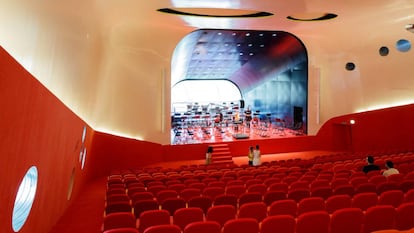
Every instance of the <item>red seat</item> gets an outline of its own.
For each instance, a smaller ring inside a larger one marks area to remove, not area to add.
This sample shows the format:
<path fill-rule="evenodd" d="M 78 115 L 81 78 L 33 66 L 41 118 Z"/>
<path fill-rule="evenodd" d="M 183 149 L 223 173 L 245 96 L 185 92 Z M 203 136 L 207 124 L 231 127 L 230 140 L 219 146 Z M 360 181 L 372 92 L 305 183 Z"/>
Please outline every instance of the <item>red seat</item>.
<path fill-rule="evenodd" d="M 142 212 L 149 210 L 157 210 L 159 209 L 159 205 L 157 201 L 152 199 L 150 200 L 139 200 L 134 203 L 134 214 L 136 218 L 139 218 Z"/>
<path fill-rule="evenodd" d="M 231 194 L 237 196 L 235 197 L 239 197 L 242 194 L 246 192 L 246 187 L 245 189 L 244 185 L 230 185 L 232 186 L 227 186 L 225 193 L 227 194 Z"/>
<path fill-rule="evenodd" d="M 302 214 L 298 216 L 296 226 L 296 233 L 329 233 L 329 228 L 330 218 L 329 214 L 325 211 L 313 211 L 311 212 L 307 212 Z"/>
<path fill-rule="evenodd" d="M 311 193 L 311 197 L 320 197 L 324 199 L 326 199 L 333 195 L 333 191 L 331 187 L 329 186 L 320 186 L 322 187 L 317 187 L 312 189 Z"/>
<path fill-rule="evenodd" d="M 178 209 L 182 208 L 186 208 L 186 201 L 182 198 L 174 197 L 176 198 L 168 198 L 163 201 L 160 205 L 162 210 L 168 210 L 171 216 L 173 216 L 175 211 Z"/>
<path fill-rule="evenodd" d="M 224 194 L 225 192 L 225 191 L 224 187 L 207 187 L 202 191 L 202 195 L 205 196 L 207 196 L 213 199 L 213 201 L 215 197 L 220 194 Z"/>
<path fill-rule="evenodd" d="M 414 189 L 414 180 L 402 180 L 399 184 L 399 189 L 403 191 L 405 193 L 409 191 L 410 189 Z"/>
<path fill-rule="evenodd" d="M 378 199 L 378 205 L 391 205 L 396 208 L 404 201 L 404 193 L 400 190 L 388 190 L 390 191 L 385 191 L 382 193 L 380 195 Z"/>
<path fill-rule="evenodd" d="M 333 212 L 330 223 L 330 233 L 361 233 L 363 221 L 364 221 L 364 214 L 362 210 L 358 208 L 342 208 L 344 209 L 339 209 Z"/>
<path fill-rule="evenodd" d="M 187 225 L 193 222 L 203 221 L 204 219 L 204 214 L 202 209 L 198 207 L 189 207 L 187 208 L 183 208 L 176 210 L 173 216 L 173 224 L 179 226 L 181 230 L 184 230 Z"/>
<path fill-rule="evenodd" d="M 399 190 L 399 186 L 397 182 L 391 181 L 387 181 L 385 182 L 384 182 L 377 184 L 377 194 L 379 195 L 385 191 L 392 190 Z"/>
<path fill-rule="evenodd" d="M 390 175 L 387 177 L 387 181 L 391 181 L 399 183 L 400 182 L 404 179 L 405 175 L 400 173 L 398 174 L 394 174 Z"/>
<path fill-rule="evenodd" d="M 282 191 L 278 191 L 274 190 L 276 191 L 268 191 L 264 193 L 263 198 L 263 202 L 268 206 L 269 206 L 275 201 L 280 200 L 284 200 L 288 197 L 287 196 L 286 192 Z"/>
<path fill-rule="evenodd" d="M 267 216 L 267 207 L 265 203 L 263 202 L 252 202 L 250 203 L 246 203 L 239 208 L 238 214 L 238 218 L 253 218 L 260 222 Z"/>
<path fill-rule="evenodd" d="M 218 206 L 213 206 L 208 209 L 206 216 L 206 220 L 210 221 L 214 221 L 218 222 L 221 226 L 224 226 L 224 223 L 231 219 L 235 219 L 237 210 L 236 209 L 234 206 L 230 205 L 220 205 Z"/>
<path fill-rule="evenodd" d="M 260 193 L 256 192 L 252 192 L 250 193 L 245 193 L 240 195 L 238 203 L 240 208 L 243 204 L 253 202 L 261 202 L 263 197 Z"/>
<path fill-rule="evenodd" d="M 181 233 L 181 229 L 178 226 L 169 224 L 164 224 L 166 225 L 158 225 L 152 226 L 147 228 L 143 233 Z"/>
<path fill-rule="evenodd" d="M 226 222 L 223 227 L 222 233 L 258 233 L 259 231 L 259 224 L 257 220 L 252 218 L 240 218 L 236 219 L 232 219 Z"/>
<path fill-rule="evenodd" d="M 352 200 L 352 207 L 360 208 L 360 209 L 364 211 L 373 206 L 377 205 L 378 201 L 378 196 L 376 193 L 370 192 L 371 193 L 368 192 L 364 193 L 360 193 L 355 195 Z"/>
<path fill-rule="evenodd" d="M 286 193 L 287 193 L 289 188 L 288 184 L 284 183 L 274 183 L 269 186 L 268 191 L 282 191 Z"/>
<path fill-rule="evenodd" d="M 247 189 L 247 192 L 258 192 L 263 195 L 267 190 L 267 186 L 265 184 L 261 183 L 262 184 L 254 184 L 250 185 Z"/>
<path fill-rule="evenodd" d="M 139 219 L 138 228 L 139 232 L 144 232 L 148 227 L 158 225 L 170 224 L 170 213 L 166 210 L 149 210 L 142 212 Z"/>
<path fill-rule="evenodd" d="M 355 190 L 354 195 L 358 193 L 369 192 L 374 192 L 378 191 L 376 189 L 376 185 L 373 183 L 364 183 L 357 185 L 355 188 Z"/>
<path fill-rule="evenodd" d="M 169 198 L 177 198 L 178 196 L 178 192 L 174 190 L 165 189 L 167 190 L 162 190 L 157 193 L 156 198 L 159 203 L 161 203 L 165 200 Z"/>
<path fill-rule="evenodd" d="M 327 199 L 326 199 L 325 203 L 326 209 L 327 210 L 329 214 L 331 214 L 338 209 L 347 208 L 351 207 L 352 202 L 352 198 L 348 195 L 332 195 L 332 196 Z"/>
<path fill-rule="evenodd" d="M 298 204 L 297 214 L 299 215 L 306 212 L 322 210 L 322 211 L 326 210 L 325 206 L 325 202 L 323 198 L 319 197 L 309 197 L 301 200 Z"/>
<path fill-rule="evenodd" d="M 379 205 L 377 206 L 373 206 L 367 209 L 365 213 L 365 218 L 363 226 L 363 233 L 370 233 L 374 231 L 389 229 L 393 229 L 395 226 L 396 211 L 395 208 L 390 205 Z"/>
<path fill-rule="evenodd" d="M 221 226 L 218 222 L 214 221 L 200 221 L 202 222 L 197 222 L 189 223 L 184 229 L 183 233 L 221 233 Z"/>
<path fill-rule="evenodd" d="M 399 230 L 408 230 L 412 228 L 414 228 L 414 203 L 412 202 L 410 203 L 404 203 L 400 205 L 400 206 L 396 208 L 396 223 L 395 227 Z"/>
<path fill-rule="evenodd" d="M 294 217 L 290 215 L 277 215 L 273 216 L 269 216 L 264 219 L 261 223 L 260 233 L 274 233 L 276 228 L 278 233 L 295 233 L 296 221 Z"/>
<path fill-rule="evenodd" d="M 281 215 L 289 215 L 293 217 L 296 217 L 297 215 L 297 202 L 291 199 L 284 199 L 286 200 L 282 200 L 274 201 L 269 207 L 268 212 L 268 216 Z"/>
<path fill-rule="evenodd" d="M 188 205 L 188 207 L 198 207 L 202 209 L 205 215 L 206 214 L 207 214 L 208 209 L 212 206 L 213 200 L 209 197 L 197 196 L 199 197 L 193 197 L 189 199 L 187 203 Z"/>
<path fill-rule="evenodd" d="M 118 202 L 107 203 L 107 205 L 105 208 L 105 214 L 107 215 L 111 213 L 122 212 L 132 212 L 132 208 L 128 200 L 128 202 L 122 201 L 120 201 Z"/>
<path fill-rule="evenodd" d="M 293 190 L 289 190 L 288 195 L 287 193 L 287 198 L 290 199 L 295 200 L 297 203 L 304 198 L 310 197 L 310 193 L 309 189 L 297 189 Z"/>
<path fill-rule="evenodd" d="M 103 233 L 139 233 L 139 231 L 135 228 L 114 228 L 116 229 L 112 229 L 104 231 Z"/>
<path fill-rule="evenodd" d="M 238 199 L 236 195 L 228 194 L 221 194 L 217 196 L 216 197 L 213 202 L 213 205 L 225 205 L 223 204 L 231 205 L 235 206 L 237 209 L 238 205 Z"/>
<path fill-rule="evenodd" d="M 105 216 L 103 222 L 103 230 L 105 231 L 110 229 L 121 228 L 136 228 L 136 221 L 134 215 L 131 213 L 123 212 L 119 212 L 117 213 L 112 213 Z"/>
<path fill-rule="evenodd" d="M 348 195 L 352 197 L 353 196 L 355 192 L 354 187 L 350 184 L 344 184 L 336 186 L 333 191 L 333 195 L 339 195 L 344 194 Z"/>
<path fill-rule="evenodd" d="M 182 190 L 181 191 L 179 195 L 179 197 L 180 197 L 187 201 L 191 198 L 193 198 L 191 197 L 201 196 L 201 191 L 200 189 L 192 188 L 186 188 Z"/>

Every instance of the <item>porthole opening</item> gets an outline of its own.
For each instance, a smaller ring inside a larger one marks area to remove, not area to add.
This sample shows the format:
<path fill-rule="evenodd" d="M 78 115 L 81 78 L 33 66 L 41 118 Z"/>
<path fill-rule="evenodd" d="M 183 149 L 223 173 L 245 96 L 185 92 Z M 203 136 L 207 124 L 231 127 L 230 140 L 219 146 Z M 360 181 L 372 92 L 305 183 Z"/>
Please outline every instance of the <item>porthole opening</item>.
<path fill-rule="evenodd" d="M 36 193 L 38 176 L 38 172 L 36 167 L 32 166 L 27 172 L 23 178 L 21 182 L 15 199 L 12 217 L 12 227 L 15 232 L 20 231 L 27 219 L 31 210 L 34 199 Z"/>

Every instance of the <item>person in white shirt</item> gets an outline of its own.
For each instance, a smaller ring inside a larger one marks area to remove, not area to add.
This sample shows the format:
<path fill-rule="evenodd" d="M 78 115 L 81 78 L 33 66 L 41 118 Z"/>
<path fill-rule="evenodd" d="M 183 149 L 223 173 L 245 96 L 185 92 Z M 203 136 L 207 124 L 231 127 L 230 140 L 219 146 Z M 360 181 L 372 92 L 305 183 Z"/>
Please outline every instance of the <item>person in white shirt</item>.
<path fill-rule="evenodd" d="M 253 153 L 253 166 L 257 166 L 261 165 L 261 153 L 259 147 L 259 145 L 256 145 L 256 146 Z"/>
<path fill-rule="evenodd" d="M 399 174 L 399 172 L 395 167 L 394 169 L 394 165 L 392 161 L 389 160 L 385 162 L 386 169 L 383 173 L 384 176 L 387 177 L 394 174 Z"/>

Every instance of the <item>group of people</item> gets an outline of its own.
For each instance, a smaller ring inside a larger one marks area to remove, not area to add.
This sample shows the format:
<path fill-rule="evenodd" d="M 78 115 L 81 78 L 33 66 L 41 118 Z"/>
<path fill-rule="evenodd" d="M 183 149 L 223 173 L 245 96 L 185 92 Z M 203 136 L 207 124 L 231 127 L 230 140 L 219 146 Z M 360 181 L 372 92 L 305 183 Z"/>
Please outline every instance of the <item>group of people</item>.
<path fill-rule="evenodd" d="M 254 146 L 256 147 L 251 146 L 249 147 L 248 156 L 248 164 L 251 166 L 257 166 L 261 165 L 261 154 L 260 150 L 259 145 Z"/>
<path fill-rule="evenodd" d="M 381 171 L 381 168 L 373 162 L 375 162 L 375 160 L 373 156 L 367 156 L 366 161 L 367 161 L 367 165 L 364 166 L 362 170 L 364 173 L 368 173 L 370 171 L 374 171 L 376 170 Z M 385 163 L 385 165 L 386 169 L 382 171 L 382 174 L 386 177 L 387 177 L 394 174 L 399 174 L 399 171 L 395 168 L 393 163 L 391 160 L 387 160 Z"/>

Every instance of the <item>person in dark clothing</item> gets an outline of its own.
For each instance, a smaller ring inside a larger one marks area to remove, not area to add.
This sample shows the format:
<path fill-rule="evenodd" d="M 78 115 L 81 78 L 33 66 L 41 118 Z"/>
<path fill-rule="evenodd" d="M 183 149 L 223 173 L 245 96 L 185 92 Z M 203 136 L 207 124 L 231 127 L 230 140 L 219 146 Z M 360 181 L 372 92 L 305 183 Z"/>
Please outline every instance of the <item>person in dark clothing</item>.
<path fill-rule="evenodd" d="M 362 170 L 364 173 L 368 173 L 369 171 L 380 170 L 380 167 L 378 165 L 374 164 L 374 157 L 372 156 L 367 156 L 367 158 L 366 159 L 368 164 L 364 166 Z"/>

